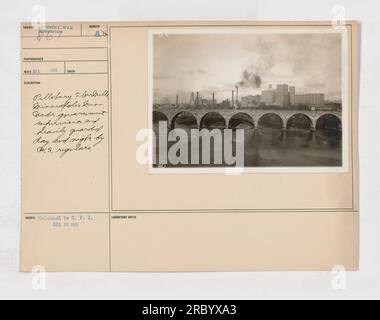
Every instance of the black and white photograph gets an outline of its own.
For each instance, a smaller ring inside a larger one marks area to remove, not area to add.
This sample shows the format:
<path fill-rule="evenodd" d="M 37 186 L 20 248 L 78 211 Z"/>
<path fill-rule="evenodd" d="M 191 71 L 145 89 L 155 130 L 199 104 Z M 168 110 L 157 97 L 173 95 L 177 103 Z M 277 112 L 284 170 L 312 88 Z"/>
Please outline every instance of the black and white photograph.
<path fill-rule="evenodd" d="M 344 160 L 344 120 L 346 78 L 345 73 L 345 38 L 339 30 L 304 29 L 300 27 L 289 31 L 270 29 L 255 30 L 237 29 L 214 32 L 210 30 L 158 30 L 152 34 L 152 102 L 152 125 L 155 138 L 153 145 L 153 168 L 241 167 L 248 168 L 324 168 L 332 170 L 342 168 Z"/>
<path fill-rule="evenodd" d="M 328 0 L 237 0 L 179 1 L 169 0 L 47 1 L 16 0 L 4 3 L 1 13 L 1 93 L 0 142 L 0 300 L 117 300 L 128 301 L 123 311 L 126 319 L 179 319 L 195 317 L 211 320 L 220 318 L 243 319 L 255 316 L 257 300 L 380 300 L 380 147 L 380 94 L 378 77 L 380 64 L 380 1 Z"/>

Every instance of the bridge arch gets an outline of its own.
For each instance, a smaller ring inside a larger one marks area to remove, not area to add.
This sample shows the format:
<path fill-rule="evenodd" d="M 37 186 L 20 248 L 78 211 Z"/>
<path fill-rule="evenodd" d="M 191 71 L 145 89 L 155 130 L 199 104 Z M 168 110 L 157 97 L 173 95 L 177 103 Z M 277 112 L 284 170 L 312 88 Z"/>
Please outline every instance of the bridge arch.
<path fill-rule="evenodd" d="M 292 129 L 311 130 L 315 129 L 314 128 L 312 119 L 310 117 L 303 113 L 296 113 L 291 116 L 287 121 L 286 128 L 291 130 Z"/>
<path fill-rule="evenodd" d="M 322 115 L 317 119 L 315 127 L 316 130 L 331 131 L 341 131 L 342 127 L 341 120 L 336 115 L 328 113 Z"/>
<path fill-rule="evenodd" d="M 248 113 L 243 112 L 239 112 L 237 113 L 232 115 L 229 120 L 228 123 L 228 128 L 232 129 L 236 129 L 237 128 L 241 125 L 243 124 L 244 126 L 248 125 L 248 127 L 252 129 L 253 128 L 255 127 L 255 123 L 253 119 Z"/>
<path fill-rule="evenodd" d="M 227 127 L 226 120 L 220 113 L 216 112 L 208 112 L 201 118 L 200 123 L 200 129 L 206 128 L 208 129 L 212 129 L 216 128 L 223 129 Z"/>
<path fill-rule="evenodd" d="M 165 113 L 164 113 L 160 111 L 153 111 L 152 116 L 153 114 L 153 120 L 152 118 L 153 123 L 159 123 L 161 121 L 167 121 L 165 122 L 169 123 L 169 120 Z"/>
<path fill-rule="evenodd" d="M 196 128 L 198 127 L 198 123 L 197 119 L 191 112 L 185 111 L 181 111 L 173 116 L 170 126 L 171 130 L 172 130 L 179 126 L 185 126 L 191 129 Z"/>
<path fill-rule="evenodd" d="M 281 129 L 285 128 L 284 127 L 284 122 L 281 116 L 276 113 L 270 112 L 262 115 L 258 118 L 257 125 L 258 128 Z"/>

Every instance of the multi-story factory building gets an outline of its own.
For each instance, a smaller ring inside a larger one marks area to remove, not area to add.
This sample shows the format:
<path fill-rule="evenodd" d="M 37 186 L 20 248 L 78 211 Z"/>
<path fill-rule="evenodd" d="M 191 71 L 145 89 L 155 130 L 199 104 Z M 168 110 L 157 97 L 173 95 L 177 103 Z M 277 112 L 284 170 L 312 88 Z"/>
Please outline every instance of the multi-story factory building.
<path fill-rule="evenodd" d="M 261 103 L 270 106 L 274 106 L 287 107 L 297 105 L 307 105 L 313 107 L 323 107 L 325 102 L 323 93 L 316 93 L 296 94 L 295 86 L 290 86 L 290 87 L 286 84 L 278 84 L 274 90 L 270 86 L 268 90 L 263 90 L 261 96 Z"/>

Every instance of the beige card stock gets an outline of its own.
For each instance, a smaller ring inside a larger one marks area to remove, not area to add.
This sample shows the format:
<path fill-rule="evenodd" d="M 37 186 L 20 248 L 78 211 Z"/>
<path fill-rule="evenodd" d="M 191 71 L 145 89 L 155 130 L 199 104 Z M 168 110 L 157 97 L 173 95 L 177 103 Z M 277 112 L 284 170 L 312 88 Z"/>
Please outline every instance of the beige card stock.
<path fill-rule="evenodd" d="M 355 21 L 337 25 L 327 22 L 257 22 L 251 21 L 185 22 L 72 22 L 21 25 L 22 191 L 22 255 L 21 270 L 28 272 L 38 265 L 49 271 L 216 271 L 329 270 L 339 264 L 350 270 L 358 270 L 358 148 L 357 144 L 358 54 L 358 25 Z M 243 125 L 245 132 L 244 167 L 236 168 L 226 165 L 177 165 L 141 163 L 141 154 L 151 160 L 155 151 L 151 136 L 144 141 L 144 132 L 152 132 L 159 119 L 165 120 L 170 131 L 190 124 L 194 130 L 219 128 L 236 133 Z"/>

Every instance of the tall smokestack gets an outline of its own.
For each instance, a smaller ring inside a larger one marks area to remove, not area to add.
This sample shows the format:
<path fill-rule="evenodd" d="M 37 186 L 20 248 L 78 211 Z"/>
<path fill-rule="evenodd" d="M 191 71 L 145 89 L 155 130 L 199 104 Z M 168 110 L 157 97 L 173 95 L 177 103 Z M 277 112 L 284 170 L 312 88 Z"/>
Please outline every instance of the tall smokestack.
<path fill-rule="evenodd" d="M 179 96 L 177 93 L 176 98 L 176 106 L 180 105 L 179 104 Z"/>
<path fill-rule="evenodd" d="M 199 103 L 199 93 L 197 90 L 196 94 L 196 98 L 195 103 L 197 106 Z"/>
<path fill-rule="evenodd" d="M 232 97 L 231 102 L 233 108 L 235 105 L 234 90 L 232 90 Z"/>
<path fill-rule="evenodd" d="M 212 103 L 214 106 L 215 102 L 215 96 L 213 92 L 212 94 Z"/>
<path fill-rule="evenodd" d="M 190 99 L 190 104 L 193 105 L 195 104 L 195 97 L 194 92 L 191 92 Z"/>
<path fill-rule="evenodd" d="M 236 85 L 236 102 L 240 101 L 239 100 L 238 93 L 238 89 L 239 89 L 238 85 Z"/>

